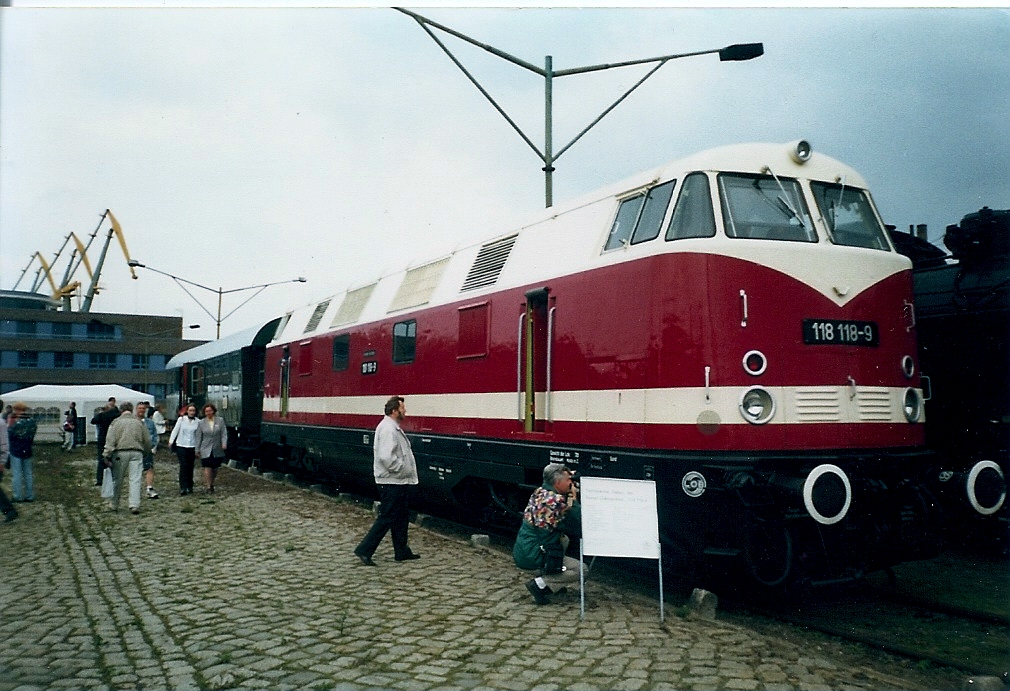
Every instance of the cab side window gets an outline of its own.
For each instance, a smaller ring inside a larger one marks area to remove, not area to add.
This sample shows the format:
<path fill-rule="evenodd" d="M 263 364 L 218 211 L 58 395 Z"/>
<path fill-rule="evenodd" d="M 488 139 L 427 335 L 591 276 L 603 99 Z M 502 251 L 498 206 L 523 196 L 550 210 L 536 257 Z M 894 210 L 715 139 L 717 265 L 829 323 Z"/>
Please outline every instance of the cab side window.
<path fill-rule="evenodd" d="M 609 251 L 625 245 L 636 244 L 654 239 L 658 236 L 671 198 L 675 180 L 671 180 L 632 197 L 622 200 L 604 250 Z"/>

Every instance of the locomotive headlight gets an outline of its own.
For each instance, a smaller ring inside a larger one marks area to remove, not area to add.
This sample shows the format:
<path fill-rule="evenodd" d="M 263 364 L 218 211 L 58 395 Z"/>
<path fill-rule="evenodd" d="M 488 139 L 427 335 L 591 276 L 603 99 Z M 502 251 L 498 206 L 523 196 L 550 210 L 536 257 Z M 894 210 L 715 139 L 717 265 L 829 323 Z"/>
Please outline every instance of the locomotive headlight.
<path fill-rule="evenodd" d="M 907 388 L 904 393 L 903 400 L 903 411 L 906 418 L 909 422 L 919 422 L 922 412 L 922 399 L 918 391 L 913 388 Z"/>
<path fill-rule="evenodd" d="M 745 392 L 741 397 L 739 404 L 739 409 L 743 418 L 749 423 L 757 425 L 766 423 L 773 417 L 775 410 L 774 399 L 768 391 L 761 387 L 753 387 Z"/>
<path fill-rule="evenodd" d="M 811 158 L 812 150 L 810 143 L 806 140 L 798 140 L 789 144 L 789 154 L 794 163 L 801 164 L 806 162 Z"/>

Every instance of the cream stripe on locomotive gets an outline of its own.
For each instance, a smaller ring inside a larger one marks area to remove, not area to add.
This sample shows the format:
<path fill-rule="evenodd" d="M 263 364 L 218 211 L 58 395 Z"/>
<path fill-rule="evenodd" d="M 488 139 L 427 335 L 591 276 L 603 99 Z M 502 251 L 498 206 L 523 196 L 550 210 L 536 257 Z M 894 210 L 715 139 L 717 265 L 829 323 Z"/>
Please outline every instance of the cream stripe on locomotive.
<path fill-rule="evenodd" d="M 756 387 L 686 387 L 682 388 L 552 392 L 548 411 L 545 393 L 537 393 L 536 408 L 549 421 L 692 425 L 699 423 L 699 416 L 707 412 L 708 421 L 720 424 L 746 424 L 741 408 L 744 395 Z M 775 408 L 767 424 L 838 423 L 887 423 L 906 422 L 903 406 L 906 389 L 899 387 L 842 386 L 813 386 L 809 387 L 766 387 Z M 517 392 L 499 393 L 404 394 L 409 415 L 415 417 L 497 419 L 521 419 L 520 397 Z M 315 414 L 380 415 L 386 396 L 350 396 L 346 397 L 292 397 L 289 402 L 289 412 Z M 272 397 L 264 400 L 264 412 L 279 413 L 281 399 Z"/>

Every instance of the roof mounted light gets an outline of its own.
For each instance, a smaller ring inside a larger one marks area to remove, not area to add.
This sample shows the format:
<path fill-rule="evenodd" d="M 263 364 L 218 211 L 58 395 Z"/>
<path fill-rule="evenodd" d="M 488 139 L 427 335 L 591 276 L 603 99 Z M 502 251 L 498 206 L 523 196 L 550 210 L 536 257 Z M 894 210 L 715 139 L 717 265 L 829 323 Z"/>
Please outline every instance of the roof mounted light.
<path fill-rule="evenodd" d="M 789 144 L 789 154 L 791 159 L 798 164 L 802 164 L 808 161 L 812 154 L 812 148 L 810 144 L 807 140 L 798 140 Z"/>

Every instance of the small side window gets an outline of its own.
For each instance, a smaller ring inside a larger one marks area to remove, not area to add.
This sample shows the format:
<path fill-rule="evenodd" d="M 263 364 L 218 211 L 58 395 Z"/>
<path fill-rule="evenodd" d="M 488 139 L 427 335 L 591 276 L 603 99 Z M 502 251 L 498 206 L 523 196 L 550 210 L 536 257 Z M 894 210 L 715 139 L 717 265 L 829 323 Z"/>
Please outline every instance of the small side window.
<path fill-rule="evenodd" d="M 410 320 L 408 321 L 395 323 L 393 329 L 393 343 L 392 362 L 399 364 L 412 363 L 415 359 L 416 337 L 416 320 Z"/>
<path fill-rule="evenodd" d="M 659 235 L 662 223 L 669 205 L 675 183 L 675 179 L 652 188 L 646 193 L 644 205 L 631 240 L 631 245 L 655 239 Z"/>
<path fill-rule="evenodd" d="M 708 177 L 703 173 L 697 172 L 687 176 L 684 181 L 665 237 L 667 241 L 679 239 L 709 237 L 713 237 L 716 230 Z"/>
<path fill-rule="evenodd" d="M 334 337 L 332 349 L 332 367 L 333 371 L 346 371 L 349 367 L 349 347 L 350 335 L 347 334 Z"/>
<path fill-rule="evenodd" d="M 659 235 L 661 225 L 671 198 L 675 179 L 651 188 L 645 192 L 626 199 L 622 201 L 604 249 L 606 251 L 619 248 L 623 245 L 636 244 L 654 239 Z"/>

